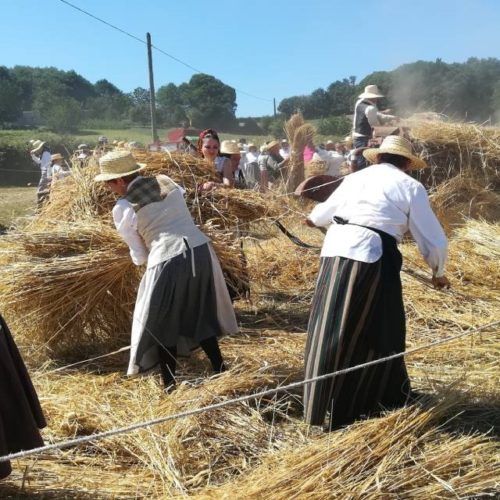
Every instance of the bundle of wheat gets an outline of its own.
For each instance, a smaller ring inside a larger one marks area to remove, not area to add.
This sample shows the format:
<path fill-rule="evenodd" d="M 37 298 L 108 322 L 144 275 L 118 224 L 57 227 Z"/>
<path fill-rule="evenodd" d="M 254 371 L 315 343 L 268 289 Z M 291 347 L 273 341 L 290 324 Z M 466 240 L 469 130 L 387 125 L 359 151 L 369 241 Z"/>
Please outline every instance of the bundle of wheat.
<path fill-rule="evenodd" d="M 307 178 L 312 177 L 318 175 L 322 175 L 326 174 L 327 170 L 327 165 L 325 161 L 318 160 L 314 160 L 307 163 L 305 167 L 305 177 Z"/>
<path fill-rule="evenodd" d="M 98 221 L 60 224 L 44 232 L 28 232 L 14 233 L 6 237 L 10 248 L 17 249 L 17 259 L 7 264 L 0 279 L 0 287 L 2 291 L 2 307 L 9 312 L 15 326 L 29 333 L 32 348 L 45 348 L 57 356 L 80 359 L 88 353 L 123 345 L 128 336 L 136 289 L 139 279 L 138 269 L 131 262 L 127 247 L 111 227 Z"/>
<path fill-rule="evenodd" d="M 419 174 L 423 182 L 428 185 L 435 185 L 458 174 L 472 175 L 477 179 L 487 183 L 492 182 L 497 186 L 499 181 L 500 161 L 500 128 L 486 127 L 468 123 L 451 123 L 431 121 L 413 122 L 408 122 L 412 140 L 416 149 L 427 162 L 431 168 L 423 171 Z"/>
<path fill-rule="evenodd" d="M 198 224 L 203 224 L 210 221 L 226 229 L 233 229 L 238 225 L 249 224 L 263 218 L 270 217 L 278 213 L 278 206 L 255 191 L 232 189 L 221 187 L 208 192 L 199 192 L 198 187 L 208 180 L 214 179 L 211 165 L 188 154 L 148 153 L 138 153 L 137 160 L 147 164 L 144 175 L 166 174 L 186 189 L 187 202 L 191 212 Z M 95 163 L 84 169 L 75 168 L 72 176 L 57 184 L 51 193 L 50 200 L 32 223 L 32 227 L 39 228 L 53 224 L 53 221 L 78 221 L 85 217 L 91 219 L 97 216 L 110 220 L 110 213 L 116 199 L 103 184 L 94 182 L 98 169 Z"/>
<path fill-rule="evenodd" d="M 492 189 L 491 185 L 479 182 L 471 177 L 458 175 L 438 185 L 436 189 L 431 194 L 430 198 L 433 209 L 441 223 L 445 228 L 448 233 L 458 226 L 463 224 L 466 218 L 482 219 L 488 221 L 496 221 L 500 219 L 500 195 Z"/>

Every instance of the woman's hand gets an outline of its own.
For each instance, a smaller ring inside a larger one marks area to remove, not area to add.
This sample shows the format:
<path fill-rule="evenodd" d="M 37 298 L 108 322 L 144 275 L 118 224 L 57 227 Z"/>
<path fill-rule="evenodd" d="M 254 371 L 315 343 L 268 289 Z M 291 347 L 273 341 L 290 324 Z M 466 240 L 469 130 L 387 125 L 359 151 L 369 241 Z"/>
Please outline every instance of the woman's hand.
<path fill-rule="evenodd" d="M 200 191 L 204 192 L 205 191 L 210 191 L 214 189 L 216 186 L 218 184 L 212 181 L 210 181 L 203 183 L 200 187 Z"/>
<path fill-rule="evenodd" d="M 446 289 L 450 288 L 451 285 L 449 281 L 445 276 L 439 277 L 432 276 L 432 283 L 435 289 L 441 289 L 446 288 Z"/>

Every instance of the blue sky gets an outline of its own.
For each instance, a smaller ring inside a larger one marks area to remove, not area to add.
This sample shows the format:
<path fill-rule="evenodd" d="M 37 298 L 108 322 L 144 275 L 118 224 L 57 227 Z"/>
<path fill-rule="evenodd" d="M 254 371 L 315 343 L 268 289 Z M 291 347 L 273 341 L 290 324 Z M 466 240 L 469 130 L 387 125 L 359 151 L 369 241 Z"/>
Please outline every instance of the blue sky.
<path fill-rule="evenodd" d="M 447 62 L 463 62 L 469 57 L 500 57 L 500 0 L 304 0 L 232 0 L 205 1 L 197 0 L 68 0 L 74 4 L 143 39 L 147 30 L 151 33 L 154 44 L 206 73 L 212 74 L 233 87 L 268 100 L 256 99 L 237 92 L 238 116 L 272 114 L 272 97 L 279 102 L 282 98 L 307 93 L 349 75 L 355 75 L 360 79 L 375 70 L 390 70 L 403 63 L 440 58 Z M 67 6 L 59 0 L 0 0 L 1 11 L 0 50 L 0 65 L 52 66 L 66 70 L 73 69 L 92 82 L 105 78 L 127 92 L 139 86 L 148 87 L 145 46 Z M 178 84 L 190 79 L 193 71 L 155 51 L 154 56 L 156 88 L 171 81 Z"/>

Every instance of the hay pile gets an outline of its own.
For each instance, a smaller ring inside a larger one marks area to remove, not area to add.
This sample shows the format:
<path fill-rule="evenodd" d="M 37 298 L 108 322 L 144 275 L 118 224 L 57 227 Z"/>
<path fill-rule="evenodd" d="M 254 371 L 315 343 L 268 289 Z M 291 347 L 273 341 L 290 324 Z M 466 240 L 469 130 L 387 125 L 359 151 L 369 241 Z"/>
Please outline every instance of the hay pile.
<path fill-rule="evenodd" d="M 132 265 L 127 248 L 114 229 L 111 219 L 111 209 L 116 199 L 103 185 L 92 182 L 98 168 L 95 164 L 83 169 L 75 169 L 74 175 L 55 184 L 49 200 L 41 212 L 22 229 L 7 236 L 0 247 L 0 259 L 5 267 L 0 279 L 1 303 L 9 321 L 16 327 L 27 332 L 36 345 L 47 347 L 51 356 L 69 358 L 82 358 L 93 352 L 112 349 L 125 343 L 129 330 L 136 289 L 142 272 Z M 212 240 L 228 282 L 236 293 L 249 288 L 246 263 L 241 254 L 239 232 L 278 212 L 270 199 L 266 200 L 257 192 L 236 190 L 221 187 L 207 193 L 199 193 L 198 186 L 207 180 L 215 179 L 212 168 L 206 163 L 189 155 L 138 152 L 137 160 L 148 164 L 146 175 L 165 173 L 185 188 L 188 205 L 196 222 Z"/>
<path fill-rule="evenodd" d="M 421 172 L 421 179 L 427 186 L 434 186 L 458 174 L 467 175 L 482 183 L 493 183 L 497 188 L 499 184 L 500 160 L 500 128 L 484 127 L 469 123 L 452 123 L 432 121 L 410 121 L 404 125 L 410 126 L 410 134 L 415 148 L 432 168 Z"/>
<path fill-rule="evenodd" d="M 407 364 L 413 387 L 428 395 L 421 403 L 326 434 L 302 423 L 301 390 L 251 401 L 74 448 L 14 462 L 14 474 L 0 484 L 0 496 L 38 495 L 86 498 L 174 497 L 217 498 L 454 498 L 492 496 L 498 491 L 498 464 L 500 452 L 493 429 L 500 427 L 500 370 L 500 331 L 498 327 L 407 357 Z M 51 374 L 26 348 L 38 334 L 29 328 L 13 330 L 28 362 L 49 423 L 43 435 L 50 442 L 93 433 L 186 410 L 301 379 L 307 317 L 318 268 L 319 252 L 300 249 L 282 235 L 251 226 L 245 247 L 254 295 L 253 304 L 237 303 L 242 333 L 220 343 L 230 371 L 210 378 L 208 362 L 201 353 L 179 363 L 178 390 L 167 396 L 162 393 L 158 376 L 130 380 L 122 375 L 127 355 L 123 353 L 76 369 Z M 460 225 L 450 224 L 450 258 L 448 269 L 452 290 L 435 291 L 429 283 L 429 270 L 411 241 L 401 244 L 405 262 L 403 282 L 408 321 L 407 348 L 423 345 L 499 319 L 500 284 L 500 226 L 497 221 L 463 219 L 461 215 L 487 217 L 495 192 L 474 186 L 471 181 L 457 178 L 434 194 L 434 203 L 450 221 L 459 220 Z M 30 302 L 41 305 L 37 281 L 33 295 L 25 269 L 16 275 L 14 265 L 56 263 L 55 256 L 68 263 L 76 255 L 91 255 L 113 245 L 107 209 L 109 201 L 100 194 L 87 191 L 79 199 L 94 200 L 90 203 L 68 199 L 68 221 L 56 221 L 56 211 L 47 221 L 47 211 L 27 229 L 0 242 L 0 254 L 10 267 L 0 280 L 0 287 L 9 286 L 13 304 L 26 293 Z M 224 215 L 203 221 L 228 259 L 236 254 L 228 249 L 241 222 L 224 214 L 224 206 L 239 206 L 240 199 L 223 200 L 215 195 L 199 202 L 193 186 L 187 190 L 193 213 Z M 298 224 L 305 207 L 287 206 L 295 216 L 282 222 L 307 243 L 321 245 L 323 236 L 317 231 Z M 98 300 L 106 300 L 107 289 L 128 301 L 120 276 L 112 283 L 109 271 L 100 297 L 82 293 L 82 302 L 98 308 Z M 126 247 L 113 256 L 121 265 L 129 265 Z M 66 291 L 70 289 L 55 272 L 50 278 Z M 264 217 L 269 213 L 253 209 L 245 216 Z M 78 212 L 93 215 L 84 221 L 71 219 Z M 57 304 L 64 293 L 49 296 Z M 467 196 L 475 199 L 466 210 Z M 90 284 L 95 277 L 83 275 Z M 217 208 L 202 208 L 208 202 Z M 93 323 L 84 328 L 91 332 Z"/>
<path fill-rule="evenodd" d="M 458 175 L 445 181 L 437 186 L 431 194 L 430 199 L 434 211 L 447 233 L 451 233 L 452 230 L 463 223 L 467 219 L 479 219 L 492 222 L 500 220 L 500 194 L 492 188 L 491 184 L 486 184 L 468 176 Z"/>

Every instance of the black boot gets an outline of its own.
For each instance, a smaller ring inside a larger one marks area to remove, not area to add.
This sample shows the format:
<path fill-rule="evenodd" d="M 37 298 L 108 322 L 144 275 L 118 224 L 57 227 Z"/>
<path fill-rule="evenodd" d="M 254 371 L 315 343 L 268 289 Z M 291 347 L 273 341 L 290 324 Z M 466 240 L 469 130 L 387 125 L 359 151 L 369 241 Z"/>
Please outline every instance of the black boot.
<path fill-rule="evenodd" d="M 217 337 L 214 336 L 208 339 L 201 341 L 200 345 L 206 354 L 210 361 L 214 372 L 219 373 L 225 372 L 227 368 L 223 360 L 221 352 L 218 344 Z"/>

